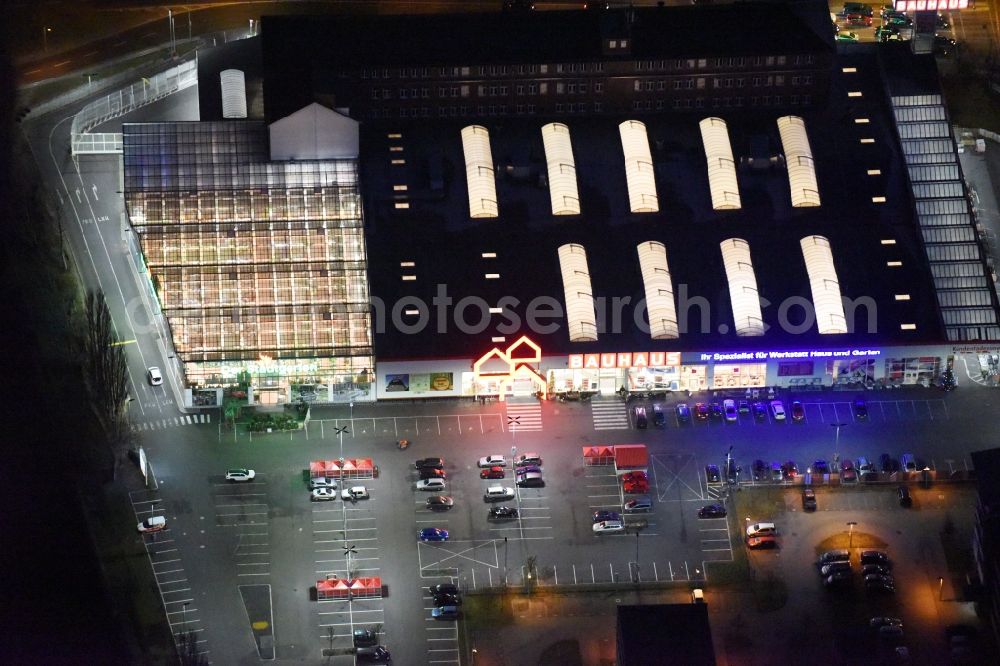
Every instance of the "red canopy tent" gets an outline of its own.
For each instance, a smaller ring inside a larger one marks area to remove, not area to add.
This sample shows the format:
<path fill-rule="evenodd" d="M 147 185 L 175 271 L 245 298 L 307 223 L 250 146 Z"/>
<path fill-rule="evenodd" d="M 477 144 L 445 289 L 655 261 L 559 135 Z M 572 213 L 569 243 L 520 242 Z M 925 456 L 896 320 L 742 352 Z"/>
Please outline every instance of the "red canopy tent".
<path fill-rule="evenodd" d="M 342 579 L 335 579 L 333 580 L 321 580 L 317 582 L 317 599 L 321 600 L 330 599 L 343 599 L 348 597 L 350 590 L 348 583 Z"/>
<path fill-rule="evenodd" d="M 583 447 L 583 453 L 585 466 L 591 466 L 610 465 L 614 463 L 614 454 L 613 447 L 606 446 L 602 446 Z"/>
<path fill-rule="evenodd" d="M 310 478 L 315 478 L 322 477 L 326 476 L 326 463 L 322 461 L 311 461 L 310 464 Z"/>

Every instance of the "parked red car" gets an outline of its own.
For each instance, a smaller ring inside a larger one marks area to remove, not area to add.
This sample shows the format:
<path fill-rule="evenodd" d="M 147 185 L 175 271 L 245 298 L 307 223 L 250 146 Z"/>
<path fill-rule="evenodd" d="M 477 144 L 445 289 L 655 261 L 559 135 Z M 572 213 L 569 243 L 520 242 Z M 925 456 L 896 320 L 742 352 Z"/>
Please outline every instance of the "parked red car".
<path fill-rule="evenodd" d="M 639 481 L 648 483 L 648 478 L 646 472 L 642 471 L 633 471 L 623 474 L 621 478 L 623 482 L 634 482 Z"/>
<path fill-rule="evenodd" d="M 846 14 L 845 21 L 849 26 L 870 27 L 873 21 L 872 16 L 869 16 L 859 13 Z"/>
<path fill-rule="evenodd" d="M 501 479 L 505 478 L 505 472 L 504 467 L 494 466 L 480 471 L 480 475 L 481 479 Z"/>
<path fill-rule="evenodd" d="M 644 494 L 648 492 L 649 486 L 648 482 L 644 479 L 638 479 L 634 481 L 625 481 L 623 488 L 625 494 Z"/>

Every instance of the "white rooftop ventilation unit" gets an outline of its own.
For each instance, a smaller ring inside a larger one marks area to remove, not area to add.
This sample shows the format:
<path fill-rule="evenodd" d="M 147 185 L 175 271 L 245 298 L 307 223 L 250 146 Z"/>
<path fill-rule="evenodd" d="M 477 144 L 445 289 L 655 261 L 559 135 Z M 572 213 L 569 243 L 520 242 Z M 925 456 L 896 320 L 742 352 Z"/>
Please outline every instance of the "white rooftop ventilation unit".
<path fill-rule="evenodd" d="M 596 321 L 596 314 L 585 248 L 577 244 L 566 244 L 558 248 L 558 253 L 566 303 L 566 314 L 569 327 L 569 337 L 571 342 L 592 342 L 598 340 Z"/>
<path fill-rule="evenodd" d="M 658 212 L 658 198 L 655 183 L 654 171 L 645 124 L 639 121 L 630 120 L 622 122 L 619 126 L 625 164 L 625 168 L 631 213 L 639 213 Z"/>
<path fill-rule="evenodd" d="M 247 110 L 245 76 L 243 71 L 234 69 L 227 69 L 220 72 L 222 103 L 222 114 L 224 119 L 242 119 L 247 117 Z"/>
<path fill-rule="evenodd" d="M 792 207 L 811 207 L 820 205 L 820 199 L 811 149 L 803 119 L 795 116 L 778 117 L 777 122 L 782 143 L 789 179 Z"/>
<path fill-rule="evenodd" d="M 671 275 L 668 267 L 665 247 L 663 243 L 656 241 L 647 241 L 637 245 L 641 271 L 645 289 L 646 305 L 650 328 L 651 339 L 657 340 L 678 338 L 679 334 Z"/>
<path fill-rule="evenodd" d="M 725 210 L 742 208 L 734 160 L 726 122 L 716 116 L 703 119 L 699 124 L 705 151 L 713 210 Z"/>
<path fill-rule="evenodd" d="M 484 126 L 472 125 L 462 129 L 461 133 L 466 169 L 470 216 L 474 218 L 498 218 L 498 206 L 495 176 L 488 131 Z"/>
<path fill-rule="evenodd" d="M 815 235 L 802 238 L 800 242 L 810 282 L 817 326 L 819 334 L 839 334 L 848 332 L 839 283 L 833 260 L 831 246 L 829 240 L 822 236 Z"/>
<path fill-rule="evenodd" d="M 543 142 L 546 159 L 552 211 L 553 215 L 580 215 L 580 206 L 575 166 L 569 129 L 564 123 L 549 123 L 542 127 Z"/>
<path fill-rule="evenodd" d="M 735 327 L 737 336 L 760 336 L 764 334 L 764 328 L 756 279 L 750 255 L 749 244 L 744 239 L 733 238 L 723 241 L 720 245 L 728 281 Z"/>

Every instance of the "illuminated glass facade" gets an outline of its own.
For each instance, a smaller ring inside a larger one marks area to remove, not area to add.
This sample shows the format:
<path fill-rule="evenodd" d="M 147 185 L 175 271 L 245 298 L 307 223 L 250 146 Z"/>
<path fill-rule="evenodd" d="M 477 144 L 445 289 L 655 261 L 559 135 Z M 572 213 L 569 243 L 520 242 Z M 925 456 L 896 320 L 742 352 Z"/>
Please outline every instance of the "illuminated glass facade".
<path fill-rule="evenodd" d="M 253 121 L 125 124 L 123 136 L 125 202 L 154 287 L 172 333 L 174 346 L 190 384 L 230 383 L 240 370 L 248 370 L 259 383 L 331 383 L 341 387 L 364 381 L 374 368 L 366 255 L 356 159 L 269 162 L 266 124 Z"/>

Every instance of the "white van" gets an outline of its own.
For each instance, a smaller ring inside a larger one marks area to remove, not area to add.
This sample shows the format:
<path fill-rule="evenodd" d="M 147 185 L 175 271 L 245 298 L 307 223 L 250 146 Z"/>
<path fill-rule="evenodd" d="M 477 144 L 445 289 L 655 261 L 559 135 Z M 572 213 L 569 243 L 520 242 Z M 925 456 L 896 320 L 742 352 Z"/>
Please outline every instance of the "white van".
<path fill-rule="evenodd" d="M 775 536 L 777 532 L 775 524 L 770 522 L 762 522 L 758 523 L 753 523 L 746 528 L 746 535 L 748 538 L 762 536 Z"/>

